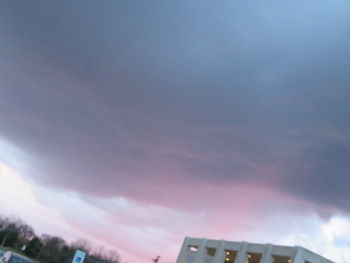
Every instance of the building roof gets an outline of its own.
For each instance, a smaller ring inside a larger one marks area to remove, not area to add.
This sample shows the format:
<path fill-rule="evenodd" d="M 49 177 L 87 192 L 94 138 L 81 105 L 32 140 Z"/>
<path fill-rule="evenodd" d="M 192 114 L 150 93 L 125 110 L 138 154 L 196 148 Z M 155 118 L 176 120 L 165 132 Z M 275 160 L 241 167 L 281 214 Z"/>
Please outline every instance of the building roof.
<path fill-rule="evenodd" d="M 299 246 L 285 246 L 269 244 L 263 244 L 244 242 L 240 242 L 221 240 L 216 240 L 201 238 L 196 238 L 186 237 L 183 243 L 182 248 L 177 259 L 177 263 L 333 263 L 333 262 L 309 250 Z"/>

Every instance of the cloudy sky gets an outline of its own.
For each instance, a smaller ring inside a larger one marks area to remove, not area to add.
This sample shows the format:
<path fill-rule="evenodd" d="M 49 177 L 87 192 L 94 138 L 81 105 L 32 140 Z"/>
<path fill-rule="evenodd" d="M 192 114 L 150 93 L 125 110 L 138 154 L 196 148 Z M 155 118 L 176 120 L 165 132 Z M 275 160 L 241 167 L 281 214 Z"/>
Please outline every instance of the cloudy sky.
<path fill-rule="evenodd" d="M 142 263 L 159 254 L 163 263 L 174 263 L 184 236 L 201 237 L 294 245 L 302 245 L 338 262 L 350 261 L 350 52 L 350 2 L 346 0 L 250 0 L 179 0 L 29 1 L 1 1 L 0 8 L 0 196 L 1 214 L 15 214 L 34 226 L 38 233 L 44 232 L 62 236 L 68 240 L 84 237 L 97 245 L 115 248 L 124 261 Z"/>

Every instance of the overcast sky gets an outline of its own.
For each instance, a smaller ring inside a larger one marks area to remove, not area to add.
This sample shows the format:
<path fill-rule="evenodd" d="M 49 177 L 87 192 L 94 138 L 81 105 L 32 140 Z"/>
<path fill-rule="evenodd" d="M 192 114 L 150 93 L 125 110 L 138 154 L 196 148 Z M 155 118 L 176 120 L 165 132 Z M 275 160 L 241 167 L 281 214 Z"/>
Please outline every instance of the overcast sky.
<path fill-rule="evenodd" d="M 250 1 L 236 0 L 210 1 L 206 0 L 89 1 L 23 1 L 11 0 L 0 3 L 0 199 L 1 213 L 18 215 L 33 225 L 38 233 L 45 232 L 62 236 L 69 241 L 82 236 L 97 244 L 114 248 L 121 254 L 123 261 L 142 263 L 159 254 L 163 263 L 174 263 L 184 237 L 188 236 L 304 246 L 339 262 L 350 261 L 350 29 L 350 2 L 346 0 L 254 0 Z"/>

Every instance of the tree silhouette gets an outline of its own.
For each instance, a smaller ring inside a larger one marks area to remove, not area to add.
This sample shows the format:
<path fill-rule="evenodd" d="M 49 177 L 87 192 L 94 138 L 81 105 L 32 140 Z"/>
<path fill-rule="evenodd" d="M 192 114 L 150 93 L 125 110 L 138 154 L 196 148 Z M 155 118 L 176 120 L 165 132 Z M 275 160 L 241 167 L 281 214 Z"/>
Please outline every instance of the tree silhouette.
<path fill-rule="evenodd" d="M 0 216 L 0 247 L 2 245 L 8 248 L 13 248 L 19 251 L 20 249 L 25 247 L 24 254 L 29 257 L 47 263 L 71 263 L 77 249 L 84 251 L 86 255 L 84 263 L 119 263 L 120 261 L 118 253 L 113 250 L 106 250 L 102 247 L 99 247 L 96 251 L 87 240 L 80 239 L 70 244 L 60 237 L 44 234 L 39 237 L 35 235 L 33 228 L 17 218 L 13 217 L 6 217 Z M 159 261 L 153 261 L 157 263 Z"/>
<path fill-rule="evenodd" d="M 158 263 L 160 259 L 160 256 L 157 256 L 157 257 L 153 259 L 153 261 L 154 263 Z"/>

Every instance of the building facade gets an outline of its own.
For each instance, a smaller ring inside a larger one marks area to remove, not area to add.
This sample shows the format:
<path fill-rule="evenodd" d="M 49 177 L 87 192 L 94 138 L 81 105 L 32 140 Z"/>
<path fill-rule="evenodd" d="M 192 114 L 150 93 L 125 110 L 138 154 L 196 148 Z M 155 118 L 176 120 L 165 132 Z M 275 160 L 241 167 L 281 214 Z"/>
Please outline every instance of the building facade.
<path fill-rule="evenodd" d="M 289 247 L 291 246 L 283 246 L 268 244 L 259 244 L 244 242 L 237 242 L 221 240 L 212 240 L 186 237 L 184 241 L 176 263 L 333 263 L 333 262 L 317 254 L 299 246 Z"/>

